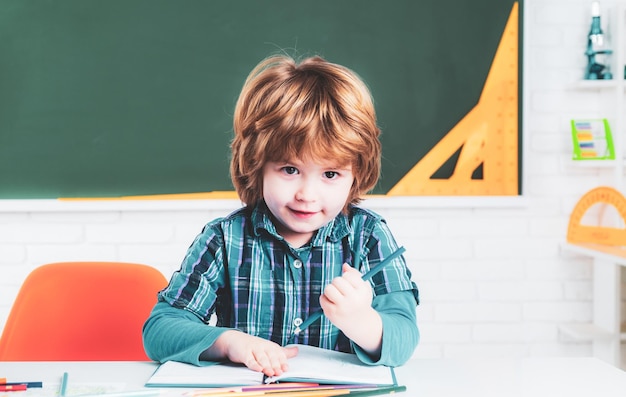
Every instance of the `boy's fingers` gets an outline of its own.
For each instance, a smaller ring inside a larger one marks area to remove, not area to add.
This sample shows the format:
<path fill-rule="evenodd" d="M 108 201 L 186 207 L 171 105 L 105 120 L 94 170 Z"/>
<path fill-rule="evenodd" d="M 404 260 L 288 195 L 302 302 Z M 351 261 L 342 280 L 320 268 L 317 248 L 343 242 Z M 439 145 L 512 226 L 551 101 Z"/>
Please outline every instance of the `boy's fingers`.
<path fill-rule="evenodd" d="M 340 279 L 346 280 L 351 286 L 356 287 L 363 283 L 362 276 L 362 274 L 357 270 L 353 268 L 349 267 L 349 269 L 345 271 L 344 272 Z"/>
<path fill-rule="evenodd" d="M 298 353 L 298 348 L 294 346 L 290 346 L 292 347 L 286 347 L 284 348 L 286 355 L 287 358 L 291 358 L 295 357 Z"/>
<path fill-rule="evenodd" d="M 325 289 L 323 295 L 328 301 L 332 303 L 336 303 L 338 300 L 342 298 L 342 294 L 341 292 L 333 282 L 333 284 L 329 284 Z"/>

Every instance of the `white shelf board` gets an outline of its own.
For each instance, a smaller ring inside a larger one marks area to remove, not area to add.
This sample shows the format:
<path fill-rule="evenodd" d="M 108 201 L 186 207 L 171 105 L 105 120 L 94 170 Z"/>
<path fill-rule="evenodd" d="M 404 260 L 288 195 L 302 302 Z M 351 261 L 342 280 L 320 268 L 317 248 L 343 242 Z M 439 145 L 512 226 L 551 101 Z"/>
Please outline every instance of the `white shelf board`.
<path fill-rule="evenodd" d="M 622 266 L 626 266 L 626 257 L 611 254 L 597 250 L 592 248 L 566 242 L 562 244 L 562 248 L 566 251 L 583 255 L 611 262 Z"/>
<path fill-rule="evenodd" d="M 573 88 L 578 89 L 596 90 L 605 89 L 611 89 L 616 88 L 623 85 L 623 80 L 612 79 L 610 80 L 580 80 L 575 83 Z"/>
<path fill-rule="evenodd" d="M 618 161 L 616 160 L 592 160 L 594 159 L 586 160 L 573 160 L 571 157 L 563 159 L 564 164 L 566 168 L 602 168 L 611 169 L 618 166 Z M 623 165 L 625 160 L 621 160 L 623 161 L 619 165 Z"/>
<path fill-rule="evenodd" d="M 559 330 L 565 334 L 576 340 L 586 341 L 599 340 L 610 340 L 614 338 L 614 334 L 592 323 L 572 323 L 568 324 L 563 324 L 559 326 Z M 624 332 L 624 324 L 622 324 L 622 331 L 618 336 L 621 341 L 626 341 L 626 332 Z"/>
<path fill-rule="evenodd" d="M 565 334 L 576 340 L 586 341 L 597 340 L 609 340 L 614 337 L 612 333 L 595 325 L 591 323 L 576 323 L 574 324 L 563 324 L 559 326 L 559 330 Z"/>

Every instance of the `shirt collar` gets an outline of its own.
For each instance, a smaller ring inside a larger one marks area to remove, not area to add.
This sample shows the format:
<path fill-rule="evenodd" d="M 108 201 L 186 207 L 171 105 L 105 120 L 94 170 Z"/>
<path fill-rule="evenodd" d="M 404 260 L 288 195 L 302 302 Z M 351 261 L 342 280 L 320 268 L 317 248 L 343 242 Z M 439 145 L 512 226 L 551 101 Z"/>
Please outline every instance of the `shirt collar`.
<path fill-rule="evenodd" d="M 321 246 L 327 239 L 333 242 L 338 241 L 350 233 L 350 226 L 348 216 L 342 212 L 338 215 L 330 222 L 317 230 L 313 237 L 311 246 Z M 278 239 L 283 240 L 282 236 L 277 233 L 271 214 L 263 200 L 254 206 L 251 215 L 251 219 L 255 235 L 259 236 L 263 230 Z"/>

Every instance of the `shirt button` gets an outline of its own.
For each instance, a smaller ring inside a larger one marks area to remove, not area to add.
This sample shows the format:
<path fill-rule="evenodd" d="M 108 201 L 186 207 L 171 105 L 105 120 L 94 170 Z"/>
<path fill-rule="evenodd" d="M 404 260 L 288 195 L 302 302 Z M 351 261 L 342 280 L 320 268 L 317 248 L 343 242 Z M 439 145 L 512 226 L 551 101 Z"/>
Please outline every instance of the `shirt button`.
<path fill-rule="evenodd" d="M 301 260 L 297 259 L 296 259 L 293 264 L 293 265 L 296 269 L 300 269 L 301 268 L 303 264 Z"/>
<path fill-rule="evenodd" d="M 293 324 L 295 327 L 299 327 L 303 322 L 304 321 L 300 318 L 297 318 L 293 320 Z"/>

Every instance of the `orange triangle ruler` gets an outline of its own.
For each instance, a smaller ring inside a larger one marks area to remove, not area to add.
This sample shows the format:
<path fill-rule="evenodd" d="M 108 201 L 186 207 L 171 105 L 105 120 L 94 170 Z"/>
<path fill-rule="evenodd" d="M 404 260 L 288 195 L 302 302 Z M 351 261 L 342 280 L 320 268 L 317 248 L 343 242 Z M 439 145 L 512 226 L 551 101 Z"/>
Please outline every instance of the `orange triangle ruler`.
<path fill-rule="evenodd" d="M 391 196 L 410 195 L 518 195 L 518 24 L 518 2 L 514 4 L 493 61 L 481 95 L 476 106 L 425 155 L 387 194 Z M 460 154 L 452 175 L 446 179 L 435 179 L 431 176 L 456 153 L 460 150 Z M 482 164 L 483 179 L 472 179 L 472 174 Z"/>

